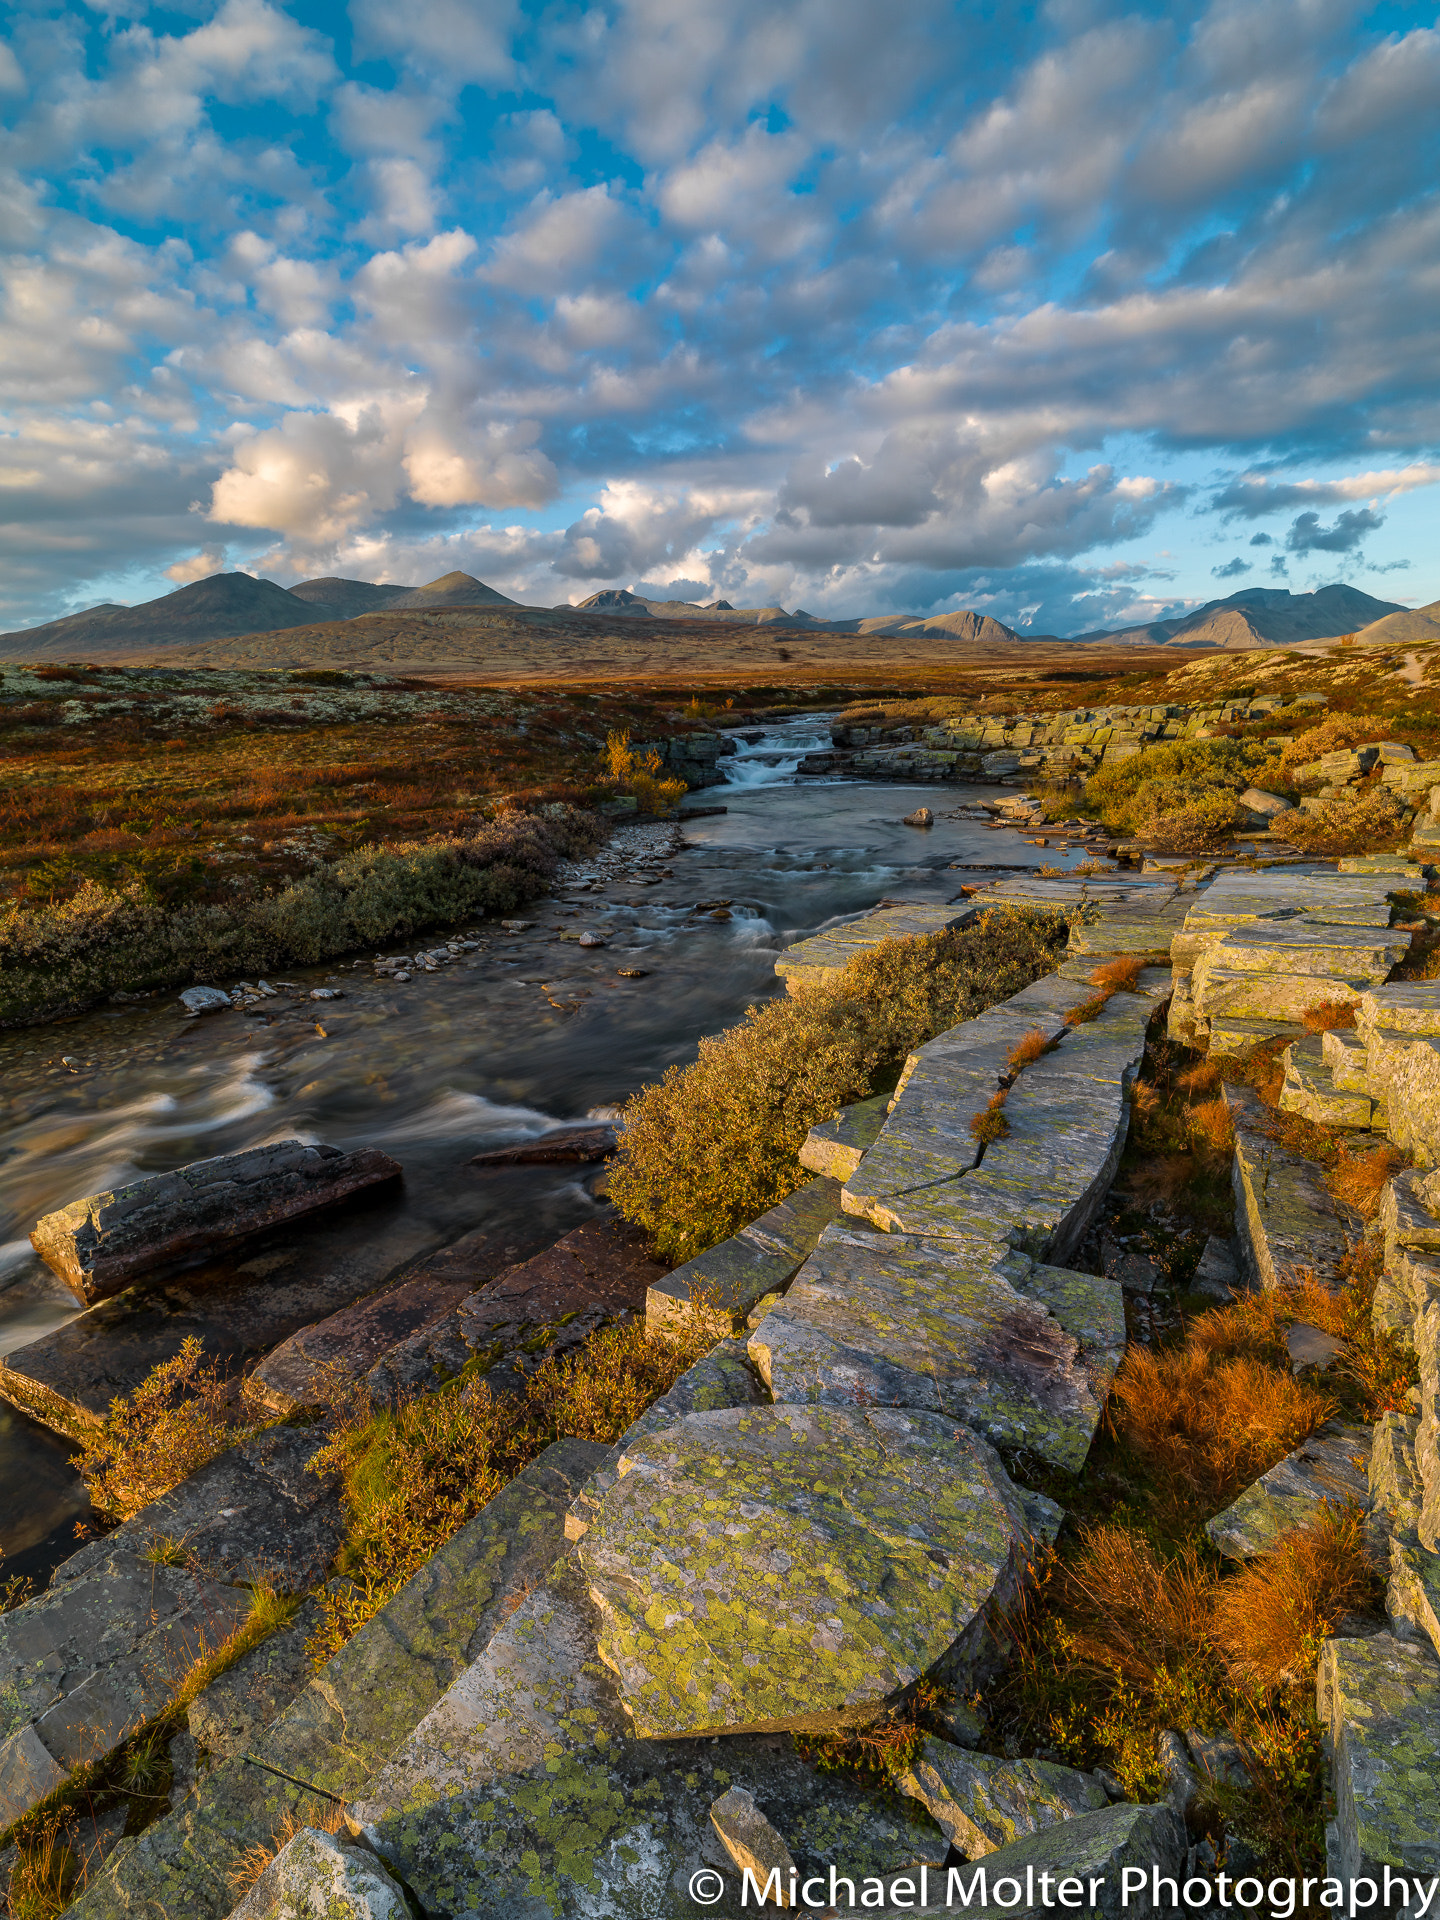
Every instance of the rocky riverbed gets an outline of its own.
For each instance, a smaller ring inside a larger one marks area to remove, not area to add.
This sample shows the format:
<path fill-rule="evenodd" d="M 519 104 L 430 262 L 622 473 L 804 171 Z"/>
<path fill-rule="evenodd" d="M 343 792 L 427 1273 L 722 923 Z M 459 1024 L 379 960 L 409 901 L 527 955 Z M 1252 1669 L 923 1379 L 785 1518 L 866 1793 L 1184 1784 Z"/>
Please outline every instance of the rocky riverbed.
<path fill-rule="evenodd" d="M 186 1294 L 261 1278 L 301 1290 L 339 1275 L 352 1298 L 407 1264 L 466 1236 L 482 1236 L 487 1268 L 523 1259 L 604 1211 L 587 1163 L 469 1167 L 477 1151 L 529 1140 L 615 1105 L 779 986 L 772 967 L 778 949 L 882 898 L 946 900 L 988 870 L 1057 860 L 991 824 L 981 805 L 996 789 L 949 790 L 933 828 L 905 827 L 914 788 L 794 780 L 795 767 L 829 728 L 824 717 L 742 731 L 726 785 L 693 795 L 689 808 L 726 807 L 680 823 L 621 824 L 600 855 L 563 873 L 551 897 L 526 910 L 525 924 L 482 923 L 323 969 L 299 970 L 239 994 L 240 1005 L 191 1018 L 171 993 L 0 1037 L 0 1355 L 29 1345 L 73 1320 L 78 1303 L 33 1254 L 27 1237 L 38 1219 L 77 1198 L 208 1156 L 291 1138 L 386 1152 L 404 1167 L 404 1184 L 357 1209 L 303 1223 L 188 1277 Z M 86 1503 L 55 1437 L 8 1407 L 0 1411 L 0 1546 L 5 1570 L 43 1576 L 67 1550 Z M 91 1366 L 95 1393 L 121 1390 L 136 1367 L 170 1352 L 195 1301 L 154 1304 L 133 1340 L 111 1331 L 94 1354 L 128 1356 L 125 1369 Z"/>

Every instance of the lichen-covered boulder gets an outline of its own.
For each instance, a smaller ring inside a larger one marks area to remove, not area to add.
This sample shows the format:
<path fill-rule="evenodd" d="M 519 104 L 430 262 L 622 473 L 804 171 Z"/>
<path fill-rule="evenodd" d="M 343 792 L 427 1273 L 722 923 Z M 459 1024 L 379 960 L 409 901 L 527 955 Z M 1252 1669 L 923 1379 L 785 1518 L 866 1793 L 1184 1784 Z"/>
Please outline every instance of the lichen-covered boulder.
<path fill-rule="evenodd" d="M 942 1740 L 927 1738 L 919 1755 L 895 1780 L 900 1790 L 921 1802 L 954 1846 L 973 1860 L 1041 1830 L 1110 1805 L 1106 1792 L 1094 1776 L 1038 1759 L 1003 1760 L 965 1751 Z"/>
<path fill-rule="evenodd" d="M 838 1726 L 872 1719 L 897 1692 L 947 1658 L 959 1659 L 988 1640 L 986 1610 L 1014 1598 L 1024 1565 L 1028 1527 L 1017 1495 L 992 1448 L 949 1418 L 924 1412 L 782 1405 L 693 1414 L 630 1448 L 579 1553 L 602 1617 L 600 1654 L 618 1676 L 622 1700 L 638 1732 L 652 1737 Z"/>
<path fill-rule="evenodd" d="M 1345 1880 L 1380 1876 L 1384 1869 L 1429 1875 L 1440 1873 L 1440 1664 L 1431 1646 L 1402 1643 L 1386 1633 L 1363 1640 L 1332 1639 L 1324 1643 L 1317 1671 L 1317 1717 L 1330 1738 L 1337 1811 L 1338 1860 L 1329 1869 Z"/>
<path fill-rule="evenodd" d="M 313 1828 L 303 1828 L 283 1846 L 233 1912 L 230 1920 L 410 1920 L 410 1911 L 401 1889 L 374 1853 Z"/>

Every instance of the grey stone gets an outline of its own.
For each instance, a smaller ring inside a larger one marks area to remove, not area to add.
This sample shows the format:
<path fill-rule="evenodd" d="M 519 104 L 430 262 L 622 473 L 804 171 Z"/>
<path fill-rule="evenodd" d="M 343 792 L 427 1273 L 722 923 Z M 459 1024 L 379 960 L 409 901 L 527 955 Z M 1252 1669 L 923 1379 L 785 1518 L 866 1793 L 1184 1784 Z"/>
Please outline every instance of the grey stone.
<path fill-rule="evenodd" d="M 232 1920 L 311 1920 L 411 1920 L 410 1909 L 401 1888 L 372 1851 L 313 1828 L 303 1828 L 291 1837 L 265 1868 L 256 1883 L 233 1910 Z"/>
<path fill-rule="evenodd" d="M 1373 1103 L 1368 1092 L 1339 1088 L 1327 1063 L 1322 1038 L 1317 1035 L 1293 1042 L 1284 1050 L 1283 1061 L 1285 1079 L 1278 1103 L 1281 1110 L 1298 1114 L 1318 1125 L 1367 1129 L 1372 1125 Z"/>
<path fill-rule="evenodd" d="M 1440 1219 L 1431 1209 L 1434 1176 L 1410 1169 L 1389 1182 L 1381 1194 L 1379 1220 L 1386 1242 L 1387 1254 L 1392 1255 L 1396 1246 L 1440 1253 Z"/>
<path fill-rule="evenodd" d="M 890 1096 L 880 1095 L 839 1110 L 832 1120 L 811 1126 L 799 1155 L 800 1164 L 813 1173 L 843 1182 L 855 1172 L 864 1153 L 874 1142 L 886 1117 Z"/>
<path fill-rule="evenodd" d="M 753 1797 L 745 1788 L 736 1786 L 729 1789 L 710 1805 L 710 1819 L 728 1854 L 742 1874 L 748 1871 L 763 1890 L 777 1873 L 783 1896 L 775 1903 L 783 1907 L 789 1905 L 789 1888 L 797 1867 L 782 1837 L 757 1807 Z"/>
<path fill-rule="evenodd" d="M 941 1664 L 961 1673 L 972 1649 L 989 1645 L 989 1611 L 1015 1596 L 1027 1557 L 1027 1523 L 1014 1490 L 990 1447 L 939 1415 L 905 1410 L 779 1406 L 691 1415 L 626 1451 L 620 1474 L 578 1550 L 602 1616 L 600 1655 L 618 1675 L 622 1699 L 638 1733 L 650 1737 L 843 1725 L 873 1719 L 899 1690 Z"/>
<path fill-rule="evenodd" d="M 1316 1164 L 1286 1150 L 1265 1131 L 1265 1108 L 1251 1089 L 1226 1082 L 1224 1092 L 1236 1137 L 1231 1181 L 1235 1191 L 1237 1235 L 1247 1282 L 1270 1290 L 1295 1278 L 1301 1269 L 1310 1269 L 1322 1285 L 1338 1290 L 1348 1240 Z"/>
<path fill-rule="evenodd" d="M 5 1829 L 64 1782 L 68 1773 L 47 1750 L 32 1725 L 25 1724 L 0 1741 L 0 1832 Z"/>
<path fill-rule="evenodd" d="M 1222 1553 L 1237 1560 L 1272 1551 L 1281 1535 L 1316 1518 L 1322 1503 L 1339 1504 L 1354 1500 L 1368 1507 L 1371 1429 L 1330 1423 L 1269 1470 L 1224 1511 L 1207 1522 L 1206 1531 Z"/>
<path fill-rule="evenodd" d="M 1383 1870 L 1440 1875 L 1440 1663 L 1433 1650 L 1383 1634 L 1360 1640 L 1328 1640 L 1323 1645 L 1317 1673 L 1317 1717 L 1329 1737 L 1337 1811 L 1337 1872 L 1343 1879 L 1383 1876 Z"/>
<path fill-rule="evenodd" d="M 1184 1820 L 1200 1797 L 1202 1783 L 1192 1764 L 1191 1756 L 1181 1735 L 1173 1729 L 1166 1729 L 1160 1734 L 1157 1746 L 1157 1756 L 1168 1782 L 1167 1799 L 1177 1814 Z"/>
<path fill-rule="evenodd" d="M 345 1537 L 336 1475 L 320 1476 L 309 1469 L 328 1436 L 322 1430 L 281 1426 L 266 1431 L 218 1456 L 110 1533 L 83 1546 L 55 1572 L 52 1589 L 99 1571 L 119 1552 L 143 1557 L 160 1545 L 227 1583 L 270 1583 L 286 1593 L 306 1591 L 323 1577 Z"/>
<path fill-rule="evenodd" d="M 918 905 L 876 911 L 790 946 L 775 960 L 775 970 L 792 992 L 803 983 L 825 984 L 839 977 L 850 960 L 890 939 L 928 935 L 966 924 L 976 915 L 977 908 L 964 903 L 960 906 Z"/>
<path fill-rule="evenodd" d="M 30 1236 L 36 1250 L 86 1306 L 225 1244 L 339 1202 L 402 1173 L 398 1163 L 373 1148 L 344 1154 L 335 1148 L 292 1139 L 192 1163 L 167 1174 L 149 1176 L 112 1191 L 89 1196 L 41 1219 Z"/>
<path fill-rule="evenodd" d="M 322 1614 L 316 1599 L 306 1599 L 288 1624 L 254 1647 L 192 1700 L 187 1711 L 188 1731 L 200 1748 L 216 1759 L 244 1752 L 256 1736 L 296 1697 L 309 1680 L 314 1667 L 306 1645 L 320 1625 Z"/>
<path fill-rule="evenodd" d="M 841 1188 L 837 1180 L 822 1178 L 810 1182 L 736 1234 L 680 1266 L 647 1288 L 645 1312 L 647 1331 L 663 1331 L 689 1321 L 697 1301 L 741 1319 L 765 1293 L 785 1287 L 811 1251 L 824 1229 L 841 1212 Z"/>
<path fill-rule="evenodd" d="M 749 1338 L 749 1354 L 776 1401 L 908 1407 L 946 1413 L 964 1420 L 997 1445 L 1029 1449 L 1056 1464 L 1079 1470 L 1088 1449 L 1124 1344 L 1123 1319 L 1113 1284 L 1088 1276 L 1067 1276 L 1076 1294 L 1106 1295 L 1099 1312 L 1107 1339 L 1084 1347 L 1043 1302 L 1018 1290 L 994 1262 L 975 1260 L 905 1235 L 857 1232 L 837 1225 L 827 1229 L 788 1292 Z"/>
<path fill-rule="evenodd" d="M 927 1738 L 917 1759 L 895 1777 L 898 1788 L 923 1803 L 951 1843 L 973 1861 L 1026 1836 L 1109 1804 L 1105 1789 L 1090 1775 L 1039 1759 L 1007 1761 L 965 1751 L 933 1738 Z"/>
<path fill-rule="evenodd" d="M 742 1912 L 734 1865 L 709 1819 L 709 1807 L 725 1790 L 742 1783 L 784 1840 L 801 1873 L 826 1873 L 833 1862 L 856 1880 L 893 1873 L 918 1857 L 941 1858 L 945 1839 L 924 1815 L 909 1823 L 841 1774 L 813 1769 L 787 1740 L 745 1734 L 703 1743 L 638 1739 L 621 1705 L 613 1673 L 597 1655 L 598 1614 L 577 1560 L 568 1555 L 505 1624 L 348 1811 L 429 1913 L 465 1914 L 475 1920 L 550 1920 L 555 1913 L 663 1920 L 694 1910 L 688 1882 L 700 1869 L 726 1876 L 731 1892 L 714 1910 L 729 1918 Z"/>
<path fill-rule="evenodd" d="M 1230 1243 L 1212 1234 L 1207 1240 L 1191 1283 L 1191 1290 L 1222 1302 L 1229 1302 L 1241 1287 L 1241 1277 Z"/>
<path fill-rule="evenodd" d="M 1293 1021 L 1248 1018 L 1221 1011 L 1202 1024 L 1208 1035 L 1208 1050 L 1211 1055 L 1246 1060 L 1265 1042 L 1279 1038 L 1290 1039 L 1301 1037 L 1304 1027 Z"/>
<path fill-rule="evenodd" d="M 563 1512 L 606 1451 L 588 1442 L 556 1442 L 463 1528 L 318 1672 L 252 1745 L 256 1758 L 331 1794 L 355 1795 L 487 1643 L 519 1598 L 542 1576 L 563 1544 Z M 251 1847 L 268 1845 L 285 1818 L 313 1818 L 323 1799 L 236 1756 L 213 1769 L 183 1806 L 145 1831 L 125 1858 L 107 1866 L 70 1910 L 74 1920 L 116 1920 L 158 1910 L 169 1920 L 222 1920 L 234 1904 L 231 1879 Z"/>
<path fill-rule="evenodd" d="M 1335 1087 L 1344 1091 L 1368 1093 L 1368 1042 L 1357 1031 L 1349 1029 L 1326 1030 L 1320 1037 L 1322 1057 Z"/>
<path fill-rule="evenodd" d="M 1227 1735 L 1204 1734 L 1192 1729 L 1187 1731 L 1185 1738 L 1203 1783 L 1212 1786 L 1226 1786 L 1243 1787 L 1249 1784 L 1250 1776 L 1242 1748 L 1235 1740 Z"/>
<path fill-rule="evenodd" d="M 1307 1323 L 1295 1322 L 1287 1330 L 1286 1341 L 1293 1372 L 1298 1373 L 1308 1366 L 1325 1367 L 1345 1350 L 1344 1342 Z"/>
<path fill-rule="evenodd" d="M 1372 987 L 1360 995 L 1357 1025 L 1363 1033 L 1372 1028 L 1384 1028 L 1396 1033 L 1440 1037 L 1440 983 L 1402 981 Z"/>
<path fill-rule="evenodd" d="M 208 986 L 195 986 L 182 991 L 178 998 L 188 1014 L 196 1015 L 230 1009 L 232 1005 L 230 994 L 221 989 Z"/>

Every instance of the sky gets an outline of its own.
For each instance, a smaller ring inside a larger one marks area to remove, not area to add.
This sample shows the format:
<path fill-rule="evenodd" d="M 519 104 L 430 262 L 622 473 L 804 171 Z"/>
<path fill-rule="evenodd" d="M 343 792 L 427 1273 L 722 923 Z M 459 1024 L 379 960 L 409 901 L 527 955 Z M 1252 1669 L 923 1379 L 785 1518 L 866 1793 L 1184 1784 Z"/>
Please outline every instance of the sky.
<path fill-rule="evenodd" d="M 183 0 L 7 1 L 0 27 L 0 626 L 23 627 L 102 601 L 139 602 L 220 570 L 422 583 L 459 567 L 528 604 L 573 603 L 604 587 L 842 616 L 977 608 L 1023 630 L 1069 634 L 1162 616 L 1247 587 L 1306 589 L 1338 580 L 1407 606 L 1440 598 L 1440 41 L 1435 8 L 1328 0 L 1049 0 L 783 0 Z"/>

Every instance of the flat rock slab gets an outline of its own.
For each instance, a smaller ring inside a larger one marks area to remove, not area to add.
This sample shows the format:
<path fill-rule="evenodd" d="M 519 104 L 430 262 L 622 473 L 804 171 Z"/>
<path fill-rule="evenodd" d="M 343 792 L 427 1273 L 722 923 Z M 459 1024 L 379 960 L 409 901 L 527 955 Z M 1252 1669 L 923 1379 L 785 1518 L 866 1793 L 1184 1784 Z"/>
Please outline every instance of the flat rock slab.
<path fill-rule="evenodd" d="M 401 1177 L 400 1165 L 374 1148 L 345 1153 L 333 1147 L 290 1140 L 192 1163 L 165 1174 L 150 1176 L 113 1191 L 87 1197 L 41 1219 L 30 1237 L 35 1250 L 87 1306 L 145 1280 L 206 1256 L 216 1248 L 340 1202 L 365 1189 Z"/>
<path fill-rule="evenodd" d="M 1213 966 L 1240 973 L 1313 974 L 1338 977 L 1377 986 L 1410 948 L 1410 933 L 1381 927 L 1343 927 L 1303 920 L 1256 922 L 1230 929 L 1217 943 L 1204 949 L 1195 966 L 1197 980 Z"/>
<path fill-rule="evenodd" d="M 482 1920 L 549 1920 L 555 1915 L 665 1920 L 697 1909 L 688 1892 L 691 1877 L 704 1870 L 724 1876 L 728 1892 L 708 1910 L 734 1920 L 742 1913 L 740 1877 L 710 1818 L 710 1806 L 733 1786 L 745 1789 L 804 1874 L 823 1873 L 836 1861 L 857 1878 L 890 1876 L 912 1861 L 944 1859 L 945 1839 L 918 1807 L 914 1819 L 837 1773 L 808 1766 L 787 1737 L 740 1735 L 721 1742 L 657 1742 L 637 1737 L 620 1703 L 614 1676 L 596 1653 L 599 1618 L 577 1559 L 567 1555 L 505 1624 L 348 1812 L 415 1895 L 423 1911 Z"/>
<path fill-rule="evenodd" d="M 1372 1124 L 1374 1105 L 1367 1091 L 1337 1086 L 1321 1037 L 1316 1035 L 1292 1042 L 1282 1054 L 1285 1080 L 1278 1104 L 1282 1111 L 1294 1112 L 1316 1124 L 1367 1130 Z"/>
<path fill-rule="evenodd" d="M 1440 1874 L 1440 1663 L 1431 1647 L 1405 1643 L 1383 1633 L 1363 1640 L 1330 1639 L 1323 1644 L 1317 1674 L 1317 1717 L 1329 1736 L 1337 1811 L 1338 1858 L 1329 1869 L 1347 1881 L 1361 1877 L 1383 1878 L 1383 1870 L 1429 1876 Z"/>
<path fill-rule="evenodd" d="M 412 1920 L 404 1892 L 370 1850 L 314 1828 L 303 1828 L 283 1846 L 233 1911 L 232 1920 L 311 1920 Z"/>
<path fill-rule="evenodd" d="M 895 1778 L 898 1788 L 924 1805 L 952 1845 L 974 1861 L 1031 1834 L 1110 1805 L 1105 1789 L 1092 1775 L 1042 1760 L 1028 1759 L 1009 1761 L 969 1752 L 944 1741 L 927 1737 L 918 1758 Z"/>
<path fill-rule="evenodd" d="M 162 1543 L 177 1548 L 189 1563 L 226 1582 L 267 1582 L 288 1593 L 305 1591 L 324 1577 L 346 1534 L 336 1476 L 314 1474 L 310 1466 L 328 1436 L 318 1428 L 275 1427 L 223 1453 L 106 1536 L 86 1544 L 55 1571 L 51 1588 L 96 1572 L 117 1551 L 143 1556 Z"/>
<path fill-rule="evenodd" d="M 536 1164 L 592 1163 L 607 1158 L 616 1148 L 618 1137 L 616 1126 L 607 1124 L 556 1128 L 534 1139 L 482 1152 L 472 1157 L 469 1164 L 482 1167 Z"/>
<path fill-rule="evenodd" d="M 482 1649 L 520 1596 L 541 1579 L 563 1545 L 563 1513 L 606 1450 L 590 1443 L 567 1439 L 552 1446 L 457 1533 L 370 1622 L 319 1670 L 249 1749 L 259 1760 L 343 1797 L 357 1794 Z M 251 1848 L 270 1845 L 287 1817 L 303 1824 L 333 1804 L 236 1756 L 203 1777 L 194 1796 L 145 1831 L 123 1858 L 108 1864 L 69 1911 L 73 1920 L 131 1920 L 141 1912 L 163 1913 L 167 1920 L 224 1920 L 234 1905 L 232 1877 Z"/>
<path fill-rule="evenodd" d="M 1362 1029 L 1367 1039 L 1367 1082 L 1374 1097 L 1384 1104 L 1387 1130 L 1395 1144 L 1412 1153 L 1421 1166 L 1434 1167 L 1440 1160 L 1440 1037 L 1374 1026 Z"/>
<path fill-rule="evenodd" d="M 1363 1032 L 1372 1026 L 1416 1035 L 1440 1037 L 1440 984 L 1410 981 L 1403 981 L 1372 987 L 1360 996 L 1357 1026 Z"/>
<path fill-rule="evenodd" d="M 964 924 L 975 917 L 975 908 L 966 902 L 956 906 L 910 906 L 880 910 L 786 948 L 775 961 L 775 971 L 792 991 L 803 983 L 824 984 L 839 977 L 850 960 L 890 939 L 932 935 Z"/>
<path fill-rule="evenodd" d="M 1244 1491 L 1234 1503 L 1207 1523 L 1206 1530 L 1221 1552 L 1237 1560 L 1273 1551 L 1282 1535 L 1317 1519 L 1325 1503 L 1339 1505 L 1354 1501 L 1370 1505 L 1369 1468 L 1372 1428 L 1340 1426 L 1332 1423 L 1318 1432 Z"/>
<path fill-rule="evenodd" d="M 431 1390 L 478 1359 L 496 1391 L 518 1384 L 522 1366 L 536 1366 L 546 1353 L 570 1350 L 606 1321 L 643 1310 L 649 1289 L 664 1279 L 664 1269 L 647 1257 L 640 1232 L 616 1217 L 589 1221 L 530 1258 L 506 1268 L 445 1312 L 393 1344 L 369 1369 L 365 1377 L 372 1405 L 389 1405 L 412 1393 Z"/>
<path fill-rule="evenodd" d="M 302 1690 L 311 1678 L 314 1666 L 306 1645 L 321 1624 L 321 1610 L 313 1597 L 302 1603 L 290 1623 L 250 1650 L 208 1686 L 188 1705 L 187 1725 L 198 1747 L 214 1760 L 244 1752 L 252 1742 Z"/>
<path fill-rule="evenodd" d="M 1168 1805 L 1116 1804 L 1040 1830 L 983 1857 L 978 1863 L 928 1875 L 929 1904 L 919 1905 L 914 1894 L 879 1910 L 884 1920 L 935 1920 L 964 1911 L 975 1920 L 1052 1920 L 1065 1909 L 1058 1897 L 1061 1889 L 1074 1910 L 1110 1920 L 1147 1920 L 1151 1914 L 1170 1916 L 1175 1910 L 1166 1902 L 1153 1901 L 1154 1875 L 1184 1881 L 1188 1840 L 1183 1823 Z M 1145 1876 L 1140 1889 L 1123 1896 L 1125 1870 L 1136 1869 Z"/>
<path fill-rule="evenodd" d="M 399 1281 L 307 1327 L 280 1343 L 249 1375 L 252 1390 L 274 1413 L 284 1416 L 304 1408 L 338 1405 L 386 1352 L 437 1323 L 472 1291 L 464 1281 L 437 1281 L 420 1275 Z"/>
<path fill-rule="evenodd" d="M 1232 1184 L 1235 1193 L 1237 1235 L 1243 1271 L 1249 1284 L 1270 1290 L 1294 1279 L 1303 1268 L 1311 1270 L 1322 1285 L 1336 1291 L 1341 1284 L 1341 1265 L 1350 1239 L 1324 1184 L 1319 1165 L 1287 1150 L 1265 1130 L 1267 1110 L 1252 1089 L 1226 1082 L 1224 1094 L 1235 1133 Z"/>
<path fill-rule="evenodd" d="M 765 1294 L 784 1288 L 814 1247 L 824 1229 L 841 1211 L 841 1185 L 836 1179 L 820 1178 L 801 1188 L 734 1235 L 654 1281 L 647 1288 L 645 1303 L 647 1331 L 664 1331 L 689 1321 L 697 1300 L 741 1319 Z"/>
<path fill-rule="evenodd" d="M 833 1119 L 812 1126 L 798 1156 L 801 1165 L 812 1173 L 842 1181 L 854 1173 L 865 1151 L 872 1146 L 886 1118 L 889 1096 L 881 1095 L 838 1110 Z"/>
<path fill-rule="evenodd" d="M 638 1733 L 651 1737 L 841 1725 L 872 1719 L 895 1693 L 984 1634 L 986 1610 L 1013 1598 L 1024 1565 L 1028 1530 L 1018 1496 L 991 1448 L 935 1413 L 784 1406 L 694 1414 L 626 1451 L 620 1474 L 578 1550 L 602 1614 L 600 1654 L 619 1676 L 621 1697 Z"/>
<path fill-rule="evenodd" d="M 0 1829 L 10 1824 L 56 1784 L 43 1763 L 45 1754 L 62 1770 L 101 1758 L 167 1703 L 193 1662 L 220 1643 L 249 1612 L 250 1594 L 123 1551 L 114 1551 L 84 1577 L 64 1583 L 0 1617 L 0 1792 Z"/>
<path fill-rule="evenodd" d="M 130 1289 L 101 1302 L 58 1329 L 0 1359 L 0 1394 L 55 1429 L 79 1438 L 92 1433 L 116 1396 L 132 1391 L 157 1364 L 174 1356 L 188 1337 L 199 1339 L 205 1358 L 225 1363 L 235 1373 L 294 1333 L 372 1291 L 400 1261 L 414 1256 L 420 1229 L 380 1234 L 363 1218 L 349 1223 L 346 1234 L 311 1243 L 312 1226 L 302 1222 L 294 1239 L 258 1252 L 238 1265 L 223 1263 L 176 1277 L 157 1286 Z"/>
<path fill-rule="evenodd" d="M 748 1344 L 751 1358 L 777 1402 L 907 1407 L 945 1413 L 963 1420 L 999 1447 L 1028 1449 L 1056 1465 L 1078 1470 L 1086 1457 L 1125 1339 L 1118 1287 L 1092 1276 L 1066 1276 L 1087 1325 L 1106 1321 L 1107 1344 L 1083 1346 L 1044 1302 L 1018 1291 L 997 1265 L 957 1256 L 934 1243 L 836 1226 L 828 1228 L 781 1303 L 764 1317 Z M 1106 1295 L 1085 1314 L 1079 1295 Z"/>

